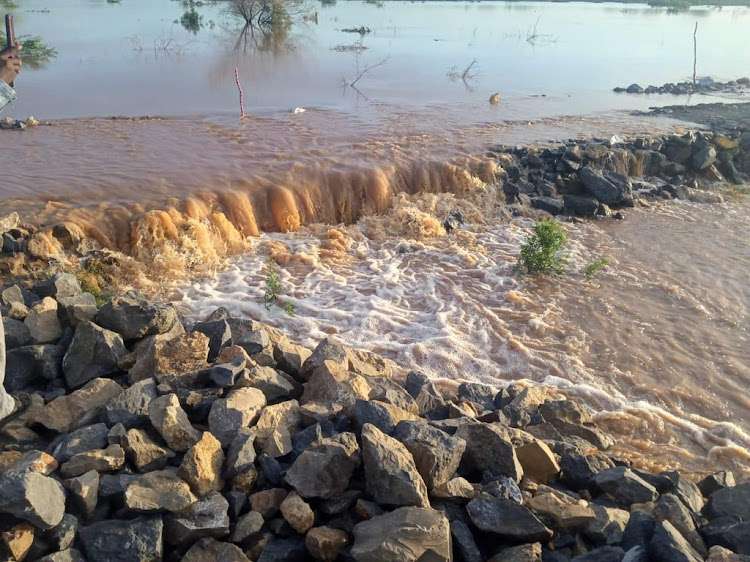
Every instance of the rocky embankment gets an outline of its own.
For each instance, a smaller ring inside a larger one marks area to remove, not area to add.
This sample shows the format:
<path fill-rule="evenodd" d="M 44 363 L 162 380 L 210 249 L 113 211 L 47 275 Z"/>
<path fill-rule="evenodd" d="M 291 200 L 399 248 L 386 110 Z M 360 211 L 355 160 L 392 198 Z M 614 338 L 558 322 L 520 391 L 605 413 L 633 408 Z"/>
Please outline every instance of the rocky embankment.
<path fill-rule="evenodd" d="M 715 189 L 723 184 L 744 184 L 750 171 L 750 130 L 735 130 L 727 133 L 693 132 L 656 137 L 643 137 L 625 140 L 615 137 L 607 141 L 569 141 L 566 145 L 547 147 L 496 147 L 493 152 L 503 168 L 502 187 L 508 202 L 536 208 L 552 214 L 590 217 L 599 216 L 622 216 L 612 210 L 635 206 L 635 202 L 659 199 L 684 199 L 700 202 L 722 202 L 722 196 Z"/>
<path fill-rule="evenodd" d="M 480 384 L 439 385 L 417 372 L 405 372 L 387 359 L 324 339 L 314 350 L 303 349 L 269 326 L 220 311 L 188 327 L 172 306 L 152 303 L 132 293 L 98 305 L 71 274 L 61 274 L 34 286 L 6 286 L 2 292 L 5 376 L 7 416 L 0 424 L 0 547 L 2 560 L 58 562 L 160 561 L 211 562 L 334 560 L 366 562 L 452 561 L 477 562 L 589 561 L 722 562 L 750 560 L 750 483 L 736 484 L 731 473 L 711 474 L 697 484 L 674 472 L 650 474 L 606 453 L 613 440 L 596 427 L 587 408 L 556 395 L 552 389 L 514 384 L 500 389 Z"/>
<path fill-rule="evenodd" d="M 649 85 L 644 88 L 639 83 L 634 83 L 626 87 L 616 87 L 612 90 L 617 93 L 640 94 L 645 94 L 649 95 L 656 94 L 684 95 L 697 94 L 715 94 L 719 93 L 742 94 L 747 93 L 750 88 L 750 78 L 744 77 L 726 82 L 716 81 L 709 77 L 699 78 L 694 84 L 692 81 L 686 81 L 675 83 L 666 83 L 660 86 Z"/>

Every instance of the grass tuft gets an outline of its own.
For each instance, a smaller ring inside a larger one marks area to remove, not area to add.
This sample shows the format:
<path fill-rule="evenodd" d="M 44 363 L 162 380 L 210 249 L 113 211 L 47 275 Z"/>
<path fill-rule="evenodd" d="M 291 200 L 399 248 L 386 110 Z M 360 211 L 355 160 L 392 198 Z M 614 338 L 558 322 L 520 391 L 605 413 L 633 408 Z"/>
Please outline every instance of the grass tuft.
<path fill-rule="evenodd" d="M 563 254 L 563 249 L 567 241 L 567 233 L 560 223 L 552 219 L 545 219 L 537 222 L 534 226 L 534 232 L 522 246 L 519 258 L 519 266 L 520 270 L 532 275 L 543 274 L 558 274 L 563 271 L 565 264 L 565 258 Z"/>

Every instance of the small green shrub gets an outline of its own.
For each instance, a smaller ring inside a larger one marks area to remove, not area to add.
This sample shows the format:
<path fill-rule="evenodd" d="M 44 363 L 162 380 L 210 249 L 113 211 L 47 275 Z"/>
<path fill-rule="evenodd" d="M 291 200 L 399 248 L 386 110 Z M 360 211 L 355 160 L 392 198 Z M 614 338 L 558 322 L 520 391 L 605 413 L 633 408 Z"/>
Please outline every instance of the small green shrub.
<path fill-rule="evenodd" d="M 589 279 L 593 278 L 597 274 L 608 267 L 610 262 L 609 262 L 608 258 L 598 258 L 584 267 L 583 271 L 584 275 Z"/>
<path fill-rule="evenodd" d="M 35 36 L 21 36 L 17 38 L 23 47 L 20 54 L 22 61 L 32 69 L 40 68 L 53 59 L 57 57 L 57 50 L 45 44 L 41 37 Z M 7 41 L 4 34 L 0 40 L 0 50 L 5 49 L 7 45 Z"/>
<path fill-rule="evenodd" d="M 274 305 L 279 307 L 285 311 L 290 316 L 294 315 L 294 304 L 287 302 L 281 302 L 280 298 L 283 293 L 283 287 L 276 264 L 269 260 L 266 267 L 265 291 L 264 296 L 264 305 L 266 309 L 270 311 Z"/>
<path fill-rule="evenodd" d="M 522 246 L 519 258 L 519 268 L 526 273 L 533 274 L 560 273 L 564 270 L 565 258 L 562 251 L 567 241 L 567 234 L 562 225 L 553 219 L 545 219 L 537 222 L 534 226 L 534 232 Z"/>

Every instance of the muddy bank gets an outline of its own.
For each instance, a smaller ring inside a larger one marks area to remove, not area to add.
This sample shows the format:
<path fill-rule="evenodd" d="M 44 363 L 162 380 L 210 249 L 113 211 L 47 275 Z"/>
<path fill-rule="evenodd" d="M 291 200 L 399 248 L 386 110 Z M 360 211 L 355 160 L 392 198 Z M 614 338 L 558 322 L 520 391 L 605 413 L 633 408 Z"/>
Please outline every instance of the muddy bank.
<path fill-rule="evenodd" d="M 355 350 L 326 337 L 312 350 L 292 342 L 284 333 L 256 321 L 234 317 L 221 308 L 195 324 L 185 323 L 171 305 L 150 302 L 132 293 L 99 305 L 68 273 L 30 287 L 10 286 L 2 293 L 7 352 L 6 386 L 12 390 L 16 410 L 0 423 L 1 506 L 4 547 L 13 560 L 108 562 L 114 558 L 143 561 L 272 560 L 437 561 L 511 561 L 678 560 L 718 562 L 747 554 L 747 484 L 737 484 L 731 472 L 710 474 L 695 483 L 678 472 L 651 473 L 607 453 L 615 441 L 593 421 L 591 410 L 544 386 L 465 384 L 440 385 L 375 354 Z"/>

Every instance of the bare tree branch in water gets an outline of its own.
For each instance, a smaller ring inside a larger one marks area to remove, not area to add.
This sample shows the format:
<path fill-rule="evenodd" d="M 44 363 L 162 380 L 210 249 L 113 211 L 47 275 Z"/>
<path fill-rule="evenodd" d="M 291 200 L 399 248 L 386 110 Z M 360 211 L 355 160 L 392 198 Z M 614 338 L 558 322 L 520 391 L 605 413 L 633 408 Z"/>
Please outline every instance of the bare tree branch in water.
<path fill-rule="evenodd" d="M 357 75 L 353 81 L 349 82 L 349 87 L 355 88 L 356 84 L 369 72 L 374 69 L 384 65 L 389 61 L 390 57 L 389 55 L 383 59 L 373 64 L 366 67 Z"/>
<path fill-rule="evenodd" d="M 475 80 L 477 73 L 474 69 L 477 63 L 477 59 L 473 59 L 469 65 L 468 64 L 464 69 L 460 74 L 456 66 L 454 66 L 448 71 L 447 75 L 451 81 L 456 81 L 460 79 L 463 83 L 466 89 L 470 91 L 474 91 L 470 81 Z"/>

